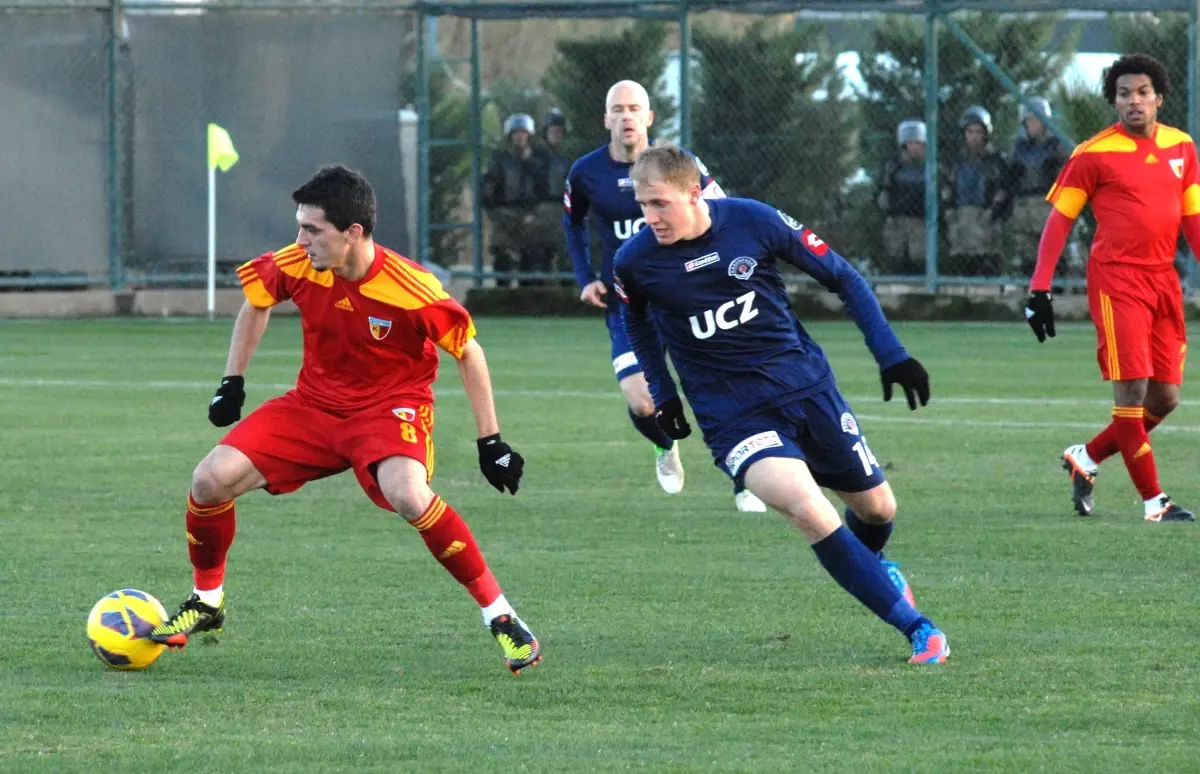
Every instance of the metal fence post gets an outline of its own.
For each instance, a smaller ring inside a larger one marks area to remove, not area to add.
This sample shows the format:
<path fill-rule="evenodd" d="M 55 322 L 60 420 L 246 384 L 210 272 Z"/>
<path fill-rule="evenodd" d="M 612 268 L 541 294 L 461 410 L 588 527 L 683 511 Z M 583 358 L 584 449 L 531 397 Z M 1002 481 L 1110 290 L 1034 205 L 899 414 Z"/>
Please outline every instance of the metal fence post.
<path fill-rule="evenodd" d="M 927 290 L 931 293 L 937 293 L 939 224 L 938 136 L 939 107 L 938 102 L 939 83 L 938 72 L 937 26 L 940 0 L 926 0 L 925 29 L 925 70 L 924 74 L 925 118 L 927 130 L 925 160 L 925 237 Z"/>
<path fill-rule="evenodd" d="M 1200 87 L 1200 39 L 1200 0 L 1193 0 L 1189 8 L 1189 18 L 1187 30 L 1188 54 L 1188 77 L 1187 81 L 1188 95 L 1188 132 L 1193 138 L 1193 142 L 1200 134 L 1200 96 L 1197 91 Z M 1196 271 L 1196 260 L 1190 260 L 1186 262 L 1185 290 L 1191 290 Z M 1192 259 L 1200 259 L 1200 255 L 1195 255 Z"/>
<path fill-rule="evenodd" d="M 483 286 L 484 271 L 482 210 L 480 196 L 482 130 L 481 85 L 481 64 L 480 43 L 477 17 L 473 14 L 470 20 L 470 80 L 471 84 L 470 107 L 471 176 L 472 208 L 473 286 L 479 288 Z"/>
<path fill-rule="evenodd" d="M 416 106 L 418 122 L 417 205 L 418 210 L 416 242 L 418 262 L 425 266 L 431 256 L 429 221 L 432 188 L 430 177 L 430 134 L 431 110 L 429 89 L 428 36 L 427 14 L 422 10 L 418 12 L 417 57 L 417 89 Z"/>
<path fill-rule="evenodd" d="M 680 144 L 690 148 L 691 140 L 690 62 L 691 54 L 691 36 L 689 6 L 688 0 L 679 0 L 679 30 L 680 38 L 679 57 L 680 75 L 679 79 L 680 97 L 679 115 L 680 137 Z"/>
<path fill-rule="evenodd" d="M 122 181 L 123 175 L 121 145 L 123 138 L 122 128 L 124 119 L 122 114 L 119 88 L 121 60 L 119 42 L 123 35 L 122 0 L 111 0 L 109 7 L 108 45 L 107 56 L 107 103 L 109 168 L 108 172 L 109 204 L 109 240 L 108 249 L 109 285 L 114 292 L 120 290 L 124 284 L 122 252 L 124 245 L 124 201 Z"/>

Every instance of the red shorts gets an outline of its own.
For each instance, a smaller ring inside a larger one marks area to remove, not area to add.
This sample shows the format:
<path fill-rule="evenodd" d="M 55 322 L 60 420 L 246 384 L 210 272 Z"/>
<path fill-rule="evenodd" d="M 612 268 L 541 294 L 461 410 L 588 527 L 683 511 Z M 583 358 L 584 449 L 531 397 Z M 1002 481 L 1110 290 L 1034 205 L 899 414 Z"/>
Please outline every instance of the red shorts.
<path fill-rule="evenodd" d="M 1156 270 L 1117 264 L 1090 263 L 1088 267 L 1087 286 L 1090 312 L 1098 337 L 1097 358 L 1104 380 L 1133 380 L 1147 378 L 1159 382 L 1181 385 L 1187 346 L 1182 293 L 1178 276 L 1171 266 Z"/>
<path fill-rule="evenodd" d="M 338 417 L 305 403 L 294 390 L 265 403 L 242 420 L 221 442 L 243 452 L 267 481 L 266 491 L 276 495 L 295 491 L 308 482 L 333 475 L 352 468 L 362 488 L 379 508 L 395 511 L 384 496 L 375 477 L 375 466 L 387 457 L 400 456 L 416 459 L 425 466 L 428 480 L 432 478 L 434 467 L 434 450 L 432 436 L 433 406 L 401 400 L 361 411 L 346 417 Z"/>

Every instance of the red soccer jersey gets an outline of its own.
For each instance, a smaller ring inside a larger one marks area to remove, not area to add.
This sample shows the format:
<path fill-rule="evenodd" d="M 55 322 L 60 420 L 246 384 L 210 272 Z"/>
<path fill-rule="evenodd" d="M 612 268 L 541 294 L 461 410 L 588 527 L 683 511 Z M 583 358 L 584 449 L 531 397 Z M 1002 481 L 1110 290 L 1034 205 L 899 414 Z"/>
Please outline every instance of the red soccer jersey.
<path fill-rule="evenodd" d="M 1076 218 L 1086 204 L 1090 204 L 1098 223 L 1089 258 L 1095 262 L 1134 264 L 1151 269 L 1173 264 L 1182 217 L 1200 213 L 1200 174 L 1195 147 L 1191 137 L 1184 132 L 1162 124 L 1157 125 L 1153 138 L 1133 136 L 1117 123 L 1078 145 L 1046 197 L 1059 212 L 1071 219 Z"/>
<path fill-rule="evenodd" d="M 356 282 L 341 280 L 331 271 L 316 271 L 303 249 L 294 244 L 274 253 L 267 253 L 239 267 L 238 272 L 247 300 L 257 308 L 268 308 L 290 298 L 300 310 L 303 334 L 303 361 L 297 381 L 297 392 L 308 404 L 341 416 L 384 402 L 403 398 L 426 403 L 432 402 L 432 384 L 437 375 L 438 356 L 435 344 L 459 359 L 476 331 L 469 313 L 444 291 L 439 281 L 421 266 L 377 244 L 374 261 L 366 275 Z"/>

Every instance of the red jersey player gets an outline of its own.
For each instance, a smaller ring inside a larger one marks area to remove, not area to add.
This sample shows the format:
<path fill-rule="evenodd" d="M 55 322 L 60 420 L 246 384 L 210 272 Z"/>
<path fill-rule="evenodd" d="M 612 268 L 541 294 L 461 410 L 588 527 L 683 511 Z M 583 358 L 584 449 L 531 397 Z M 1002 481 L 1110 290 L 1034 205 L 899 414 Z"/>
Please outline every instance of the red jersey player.
<path fill-rule="evenodd" d="M 1149 434 L 1177 405 L 1187 349 L 1181 286 L 1173 264 L 1180 229 L 1195 253 L 1200 247 L 1200 172 L 1193 138 L 1183 132 L 1155 121 L 1169 86 L 1166 70 L 1148 55 L 1132 54 L 1117 59 L 1104 73 L 1104 95 L 1117 111 L 1119 121 L 1077 147 L 1046 198 L 1054 205 L 1043 232 L 1025 315 L 1039 341 L 1055 335 L 1050 289 L 1055 266 L 1073 223 L 1085 205 L 1089 203 L 1098 222 L 1087 271 L 1088 302 L 1098 339 L 1097 355 L 1102 377 L 1113 382 L 1114 405 L 1111 423 L 1087 444 L 1072 445 L 1063 452 L 1064 467 L 1070 474 L 1076 511 L 1085 516 L 1093 512 L 1093 484 L 1101 462 L 1119 451 L 1143 501 L 1146 521 L 1194 521 L 1194 515 L 1174 502 L 1161 490 Z"/>
<path fill-rule="evenodd" d="M 151 639 L 175 647 L 185 646 L 191 633 L 220 629 L 226 619 L 223 586 L 226 555 L 235 533 L 234 499 L 260 487 L 275 495 L 295 491 L 304 483 L 352 469 L 361 487 L 377 506 L 401 514 L 419 533 L 432 554 L 482 607 L 484 622 L 503 649 L 507 667 L 516 672 L 541 660 L 538 642 L 505 599 L 464 520 L 428 486 L 434 469 L 432 384 L 437 374 L 438 347 L 454 356 L 477 423 L 480 467 L 495 489 L 516 494 L 524 460 L 500 438 L 487 365 L 470 316 L 426 269 L 373 242 L 377 200 L 367 179 L 343 166 L 325 167 L 293 193 L 299 230 L 296 244 L 250 261 L 237 270 L 247 299 L 235 323 L 224 379 L 209 407 L 209 421 L 222 428 L 238 420 L 245 397 L 243 376 L 264 332 L 272 306 L 290 298 L 301 311 L 304 358 L 295 389 L 264 403 L 223 438 L 194 471 L 186 515 L 187 538 L 195 589 L 170 619 L 152 631 Z"/>

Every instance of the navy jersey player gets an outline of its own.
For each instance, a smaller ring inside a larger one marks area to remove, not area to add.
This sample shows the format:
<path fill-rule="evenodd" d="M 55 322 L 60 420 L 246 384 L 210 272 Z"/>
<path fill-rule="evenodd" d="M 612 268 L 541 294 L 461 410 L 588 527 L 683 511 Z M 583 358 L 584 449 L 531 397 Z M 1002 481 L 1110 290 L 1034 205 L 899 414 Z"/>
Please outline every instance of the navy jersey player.
<path fill-rule="evenodd" d="M 623 301 L 623 319 L 631 344 L 642 364 L 662 428 L 678 440 L 691 432 L 659 341 L 664 342 L 716 465 L 800 528 L 827 572 L 870 610 L 908 636 L 914 663 L 941 663 L 949 653 L 947 638 L 915 607 L 907 581 L 881 553 L 892 529 L 897 503 L 850 407 L 838 390 L 828 361 L 792 313 L 779 266 L 789 262 L 840 295 L 881 368 L 885 401 L 899 383 L 913 408 L 928 401 L 928 376 L 919 362 L 910 357 L 888 324 L 873 293 L 859 274 L 811 231 L 778 210 L 749 199 L 703 200 L 699 168 L 688 152 L 662 145 L 641 153 L 631 173 L 648 228 L 624 244 L 615 258 L 615 290 Z M 845 526 L 820 487 L 832 488 L 847 506 Z"/>
<path fill-rule="evenodd" d="M 605 308 L 614 370 L 635 427 L 656 447 L 656 474 L 663 489 L 672 494 L 682 491 L 684 475 L 677 444 L 654 423 L 654 409 L 641 367 L 624 334 L 617 304 L 605 304 L 612 281 L 612 259 L 620 245 L 640 230 L 644 224 L 629 174 L 637 154 L 649 147 L 648 130 L 654 119 L 646 90 L 634 81 L 619 81 L 607 93 L 604 123 L 610 134 L 610 142 L 575 161 L 569 173 L 564 200 L 563 223 L 583 303 Z M 602 257 L 600 277 L 593 272 L 590 255 L 589 219 L 598 231 Z M 749 492 L 738 491 L 734 500 L 739 510 L 766 511 L 765 506 Z M 701 166 L 703 193 L 707 198 L 724 196 L 717 184 Z"/>

